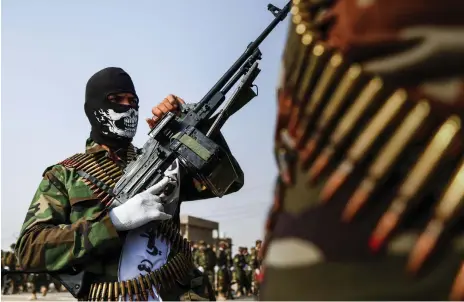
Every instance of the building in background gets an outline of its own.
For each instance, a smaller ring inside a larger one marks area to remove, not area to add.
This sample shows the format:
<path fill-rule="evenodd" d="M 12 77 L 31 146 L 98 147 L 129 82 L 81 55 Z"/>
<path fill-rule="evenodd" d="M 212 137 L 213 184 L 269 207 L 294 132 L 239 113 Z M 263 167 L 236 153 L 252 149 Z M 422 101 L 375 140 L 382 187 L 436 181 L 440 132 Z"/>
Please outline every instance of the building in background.
<path fill-rule="evenodd" d="M 181 232 L 182 236 L 190 241 L 197 242 L 201 240 L 205 241 L 208 244 L 215 245 L 219 231 L 219 223 L 215 221 L 208 220 L 197 217 L 185 215 L 180 215 Z"/>

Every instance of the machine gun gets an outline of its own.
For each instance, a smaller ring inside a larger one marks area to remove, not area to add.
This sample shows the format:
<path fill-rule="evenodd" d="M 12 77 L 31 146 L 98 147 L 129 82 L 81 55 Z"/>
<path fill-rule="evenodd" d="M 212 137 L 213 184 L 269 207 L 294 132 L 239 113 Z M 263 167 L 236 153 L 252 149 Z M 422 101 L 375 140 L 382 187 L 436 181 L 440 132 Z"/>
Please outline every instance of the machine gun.
<path fill-rule="evenodd" d="M 268 9 L 272 12 L 275 18 L 259 36 L 256 40 L 249 44 L 245 51 L 238 59 L 201 100 L 193 106 L 183 108 L 181 117 L 171 112 L 165 115 L 149 133 L 150 137 L 143 147 L 141 154 L 135 161 L 126 167 L 124 174 L 113 189 L 113 205 L 122 204 L 135 195 L 145 190 L 162 179 L 164 171 L 178 158 L 180 163 L 190 174 L 204 185 L 217 197 L 222 197 L 238 178 L 236 171 L 228 153 L 212 140 L 213 135 L 223 126 L 227 119 L 243 107 L 257 95 L 252 89 L 253 83 L 259 73 L 258 62 L 261 58 L 261 53 L 258 47 L 280 21 L 284 20 L 290 9 L 290 1 L 282 10 L 269 3 Z M 240 79 L 242 79 L 236 91 L 221 111 L 216 116 L 212 116 L 225 100 L 225 96 Z"/>
<path fill-rule="evenodd" d="M 269 3 L 268 10 L 272 12 L 275 18 L 254 42 L 250 43 L 243 54 L 239 58 L 200 101 L 193 105 L 183 106 L 181 117 L 171 113 L 166 114 L 149 133 L 149 137 L 136 161 L 127 166 L 123 175 L 113 189 L 111 206 L 123 203 L 135 195 L 145 190 L 162 179 L 164 172 L 177 158 L 183 167 L 204 184 L 216 197 L 222 197 L 238 177 L 228 153 L 212 140 L 214 136 L 226 122 L 228 118 L 238 111 L 257 95 L 252 89 L 253 83 L 259 73 L 258 62 L 261 58 L 261 53 L 258 47 L 261 43 L 278 24 L 285 19 L 290 10 L 290 2 L 281 10 Z M 75 298 L 83 297 L 89 288 L 89 280 L 93 280 L 92 273 L 73 267 L 72 271 L 48 272 L 52 277 L 60 281 Z M 213 115 L 225 101 L 225 95 L 240 81 L 239 85 L 230 99 L 217 114 Z"/>

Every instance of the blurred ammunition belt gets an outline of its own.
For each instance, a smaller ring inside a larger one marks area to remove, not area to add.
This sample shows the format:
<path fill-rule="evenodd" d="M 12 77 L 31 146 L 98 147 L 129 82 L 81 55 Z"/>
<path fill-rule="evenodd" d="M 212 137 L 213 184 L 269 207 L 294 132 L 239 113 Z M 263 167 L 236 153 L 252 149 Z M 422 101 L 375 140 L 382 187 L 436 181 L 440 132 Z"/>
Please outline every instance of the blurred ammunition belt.
<path fill-rule="evenodd" d="M 423 196 L 438 196 L 435 213 L 427 229 L 428 242 L 436 242 L 441 235 L 447 222 L 457 218 L 464 203 L 464 193 L 462 179 L 464 173 L 463 112 L 448 104 L 424 98 L 385 80 L 379 76 L 365 72 L 362 64 L 352 61 L 338 50 L 333 48 L 322 40 L 307 16 L 303 14 L 306 10 L 300 7 L 293 19 L 282 60 L 283 65 L 278 92 L 279 107 L 276 134 L 276 154 L 279 164 L 280 177 L 276 189 L 275 202 L 267 223 L 267 238 L 271 237 L 279 212 L 284 208 L 283 203 L 286 190 L 304 181 L 307 186 L 321 186 L 318 199 L 312 199 L 307 207 L 322 205 L 341 196 L 347 200 L 342 216 L 344 223 L 356 218 L 363 209 L 375 199 L 376 204 L 384 203 L 388 206 L 371 235 L 378 250 L 412 209 L 417 212 L 428 207 Z M 384 189 L 390 194 L 378 194 Z M 296 206 L 285 204 L 288 209 Z"/>
<path fill-rule="evenodd" d="M 124 302 L 126 297 L 132 302 L 135 295 L 137 301 L 147 301 L 149 295 L 155 300 L 155 295 L 153 287 L 157 290 L 158 295 L 165 293 L 172 289 L 176 289 L 176 281 L 184 281 L 194 267 L 190 244 L 188 240 L 182 237 L 176 224 L 171 220 L 160 222 L 156 230 L 156 235 L 170 243 L 170 247 L 171 253 L 175 253 L 175 256 L 168 260 L 166 264 L 155 270 L 147 274 L 128 280 L 116 282 L 99 282 L 91 284 L 88 299 L 90 301 L 110 300 L 111 301 L 121 298 Z"/>

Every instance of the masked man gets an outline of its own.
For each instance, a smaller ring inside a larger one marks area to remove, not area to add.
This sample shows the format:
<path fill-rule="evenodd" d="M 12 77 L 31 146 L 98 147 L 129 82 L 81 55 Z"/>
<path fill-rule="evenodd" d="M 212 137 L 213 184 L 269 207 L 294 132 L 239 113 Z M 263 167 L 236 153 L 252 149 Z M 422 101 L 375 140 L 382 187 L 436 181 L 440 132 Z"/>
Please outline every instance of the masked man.
<path fill-rule="evenodd" d="M 431 300 L 464 299 L 464 275 L 462 238 L 464 189 L 464 137 L 463 132 L 464 78 L 464 2 L 449 0 L 302 0 L 293 2 L 292 17 L 282 63 L 275 148 L 280 170 L 273 207 L 267 223 L 267 234 L 264 241 L 264 278 L 260 292 L 261 300 L 390 300 Z"/>
<path fill-rule="evenodd" d="M 165 173 L 165 177 L 158 183 L 121 204 L 112 203 L 111 190 L 124 172 L 124 168 L 138 156 L 140 150 L 134 147 L 131 142 L 136 132 L 138 117 L 139 99 L 130 76 L 120 68 L 109 67 L 102 70 L 93 75 L 87 83 L 84 108 L 91 125 L 90 138 L 86 141 L 86 153 L 79 153 L 46 169 L 26 216 L 16 248 L 20 264 L 26 270 L 43 271 L 61 277 L 61 281 L 74 296 L 80 299 L 102 299 L 177 300 L 214 299 L 208 279 L 193 267 L 190 245 L 179 233 L 180 202 L 213 197 L 212 193 L 201 186 L 196 186 L 192 178 L 186 175 L 180 187 L 180 173 L 185 173 L 176 160 Z M 181 114 L 180 109 L 184 102 L 171 94 L 159 105 L 153 109 L 153 118 L 147 120 L 150 127 L 154 127 L 164 114 L 170 111 Z M 243 184 L 243 178 L 231 188 L 228 193 L 239 190 Z M 228 151 L 224 139 L 220 134 L 214 139 Z M 78 282 L 71 289 L 69 276 L 79 276 Z M 168 193 L 164 190 L 168 184 L 175 188 Z"/>

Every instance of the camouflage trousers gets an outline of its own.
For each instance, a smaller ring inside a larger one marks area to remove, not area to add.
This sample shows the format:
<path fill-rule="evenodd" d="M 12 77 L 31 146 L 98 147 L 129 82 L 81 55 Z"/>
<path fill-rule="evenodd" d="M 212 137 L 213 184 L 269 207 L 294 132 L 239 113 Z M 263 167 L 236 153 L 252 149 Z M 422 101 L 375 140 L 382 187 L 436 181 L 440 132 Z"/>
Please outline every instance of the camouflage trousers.
<path fill-rule="evenodd" d="M 246 269 L 243 275 L 244 275 L 243 281 L 243 285 L 245 288 L 247 294 L 249 294 L 253 291 L 252 290 L 253 270 L 249 269 Z"/>
<path fill-rule="evenodd" d="M 216 289 L 217 287 L 217 292 L 226 296 L 230 291 L 230 286 L 231 280 L 229 272 L 226 266 L 218 270 L 216 279 L 217 281 L 216 285 L 217 283 Z"/>
<path fill-rule="evenodd" d="M 247 272 L 242 269 L 239 269 L 235 268 L 233 272 L 233 279 L 237 284 L 238 292 L 241 292 L 239 293 L 244 294 L 243 288 L 245 288 L 247 290 L 250 288 L 247 276 Z"/>
<path fill-rule="evenodd" d="M 43 274 L 31 274 L 28 281 L 32 283 L 32 292 L 33 294 L 39 292 L 43 286 L 48 289 L 48 288 L 51 281 L 48 276 L 49 275 Z"/>
<path fill-rule="evenodd" d="M 209 282 L 214 289 L 215 287 L 214 288 L 215 283 L 215 274 L 214 270 L 205 270 L 204 273 L 208 278 Z"/>

